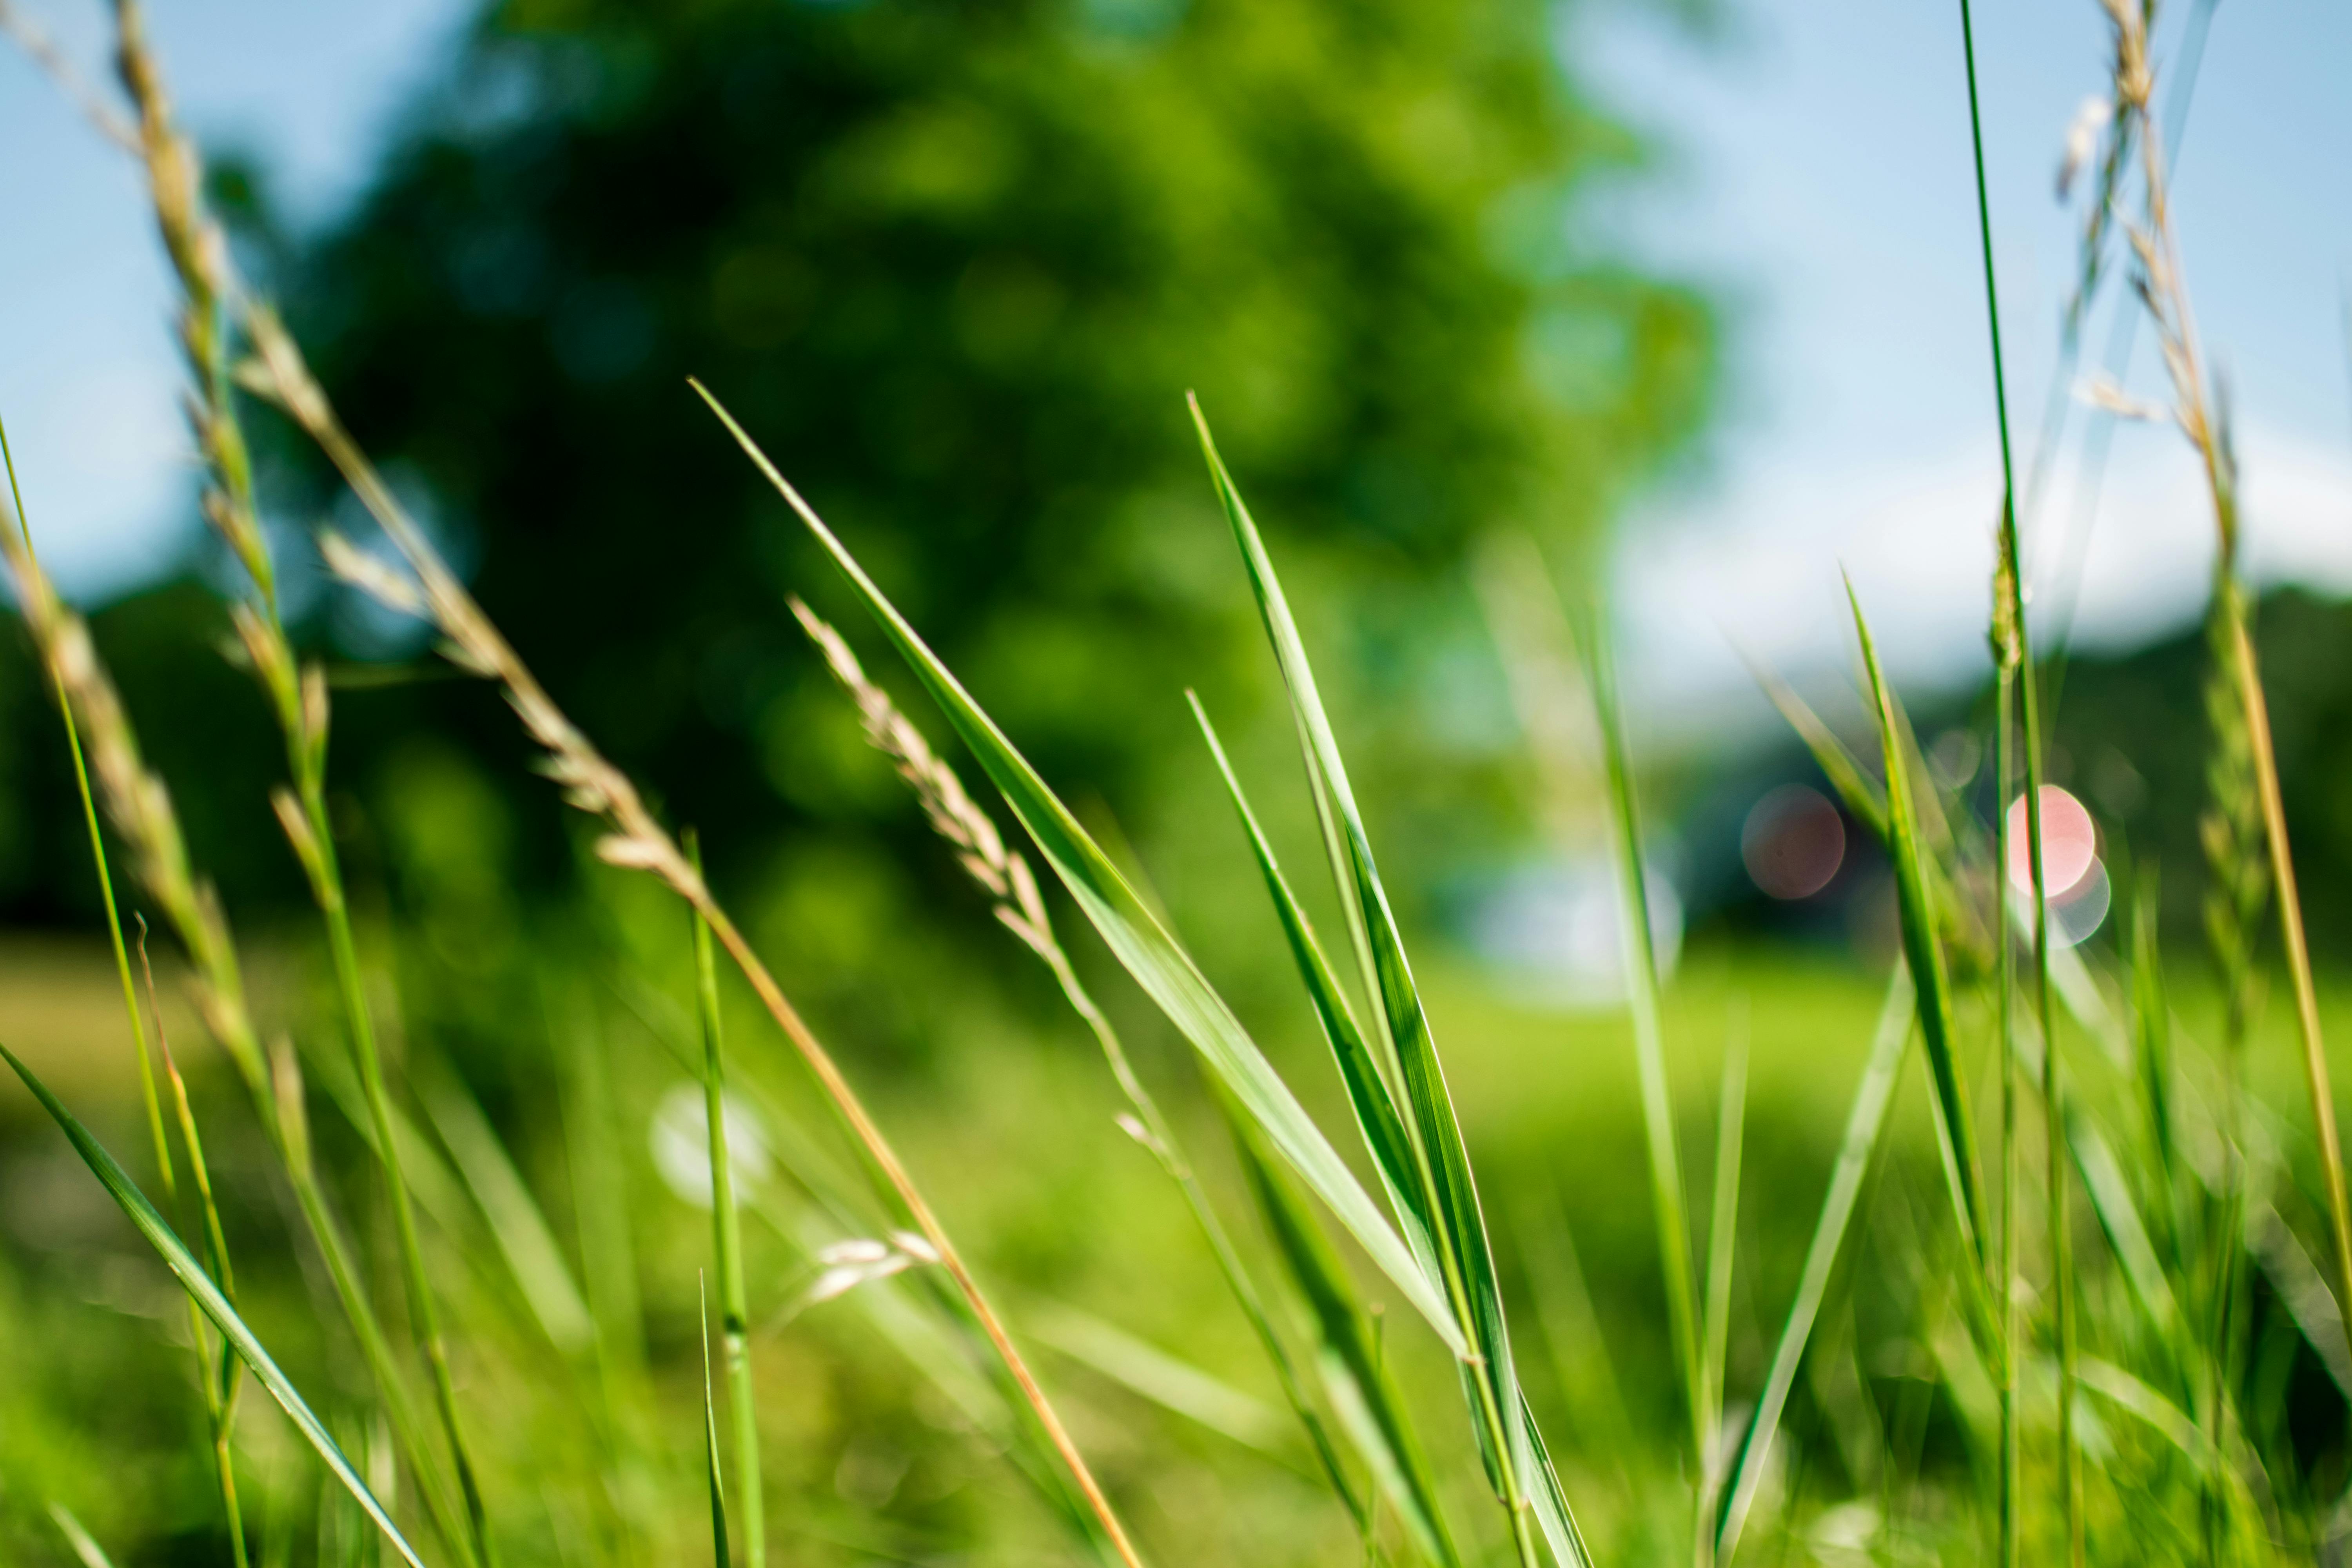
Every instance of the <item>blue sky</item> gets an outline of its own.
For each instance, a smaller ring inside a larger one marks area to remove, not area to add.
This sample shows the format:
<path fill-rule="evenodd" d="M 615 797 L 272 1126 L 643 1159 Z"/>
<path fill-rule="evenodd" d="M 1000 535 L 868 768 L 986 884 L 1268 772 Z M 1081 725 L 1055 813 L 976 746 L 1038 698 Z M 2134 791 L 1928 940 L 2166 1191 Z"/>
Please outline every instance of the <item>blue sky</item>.
<path fill-rule="evenodd" d="M 1837 573 L 1850 569 L 1899 672 L 1915 681 L 1959 682 L 1980 668 L 1990 526 L 1999 486 L 1956 5 L 1947 0 L 1725 0 L 1722 23 L 1703 37 L 1659 19 L 1638 0 L 1593 0 L 1562 26 L 1559 47 L 1579 76 L 1657 146 L 1653 168 L 1594 198 L 1579 218 L 1581 244 L 1640 258 L 1707 286 L 1725 304 L 1730 337 L 1724 417 L 1699 455 L 1635 507 L 1618 566 L 1631 674 L 1662 732 L 1702 733 L 1759 710 L 1734 644 L 1812 681 L 1841 678 L 1849 662 Z M 2352 16 L 2319 0 L 2221 0 L 2178 169 L 2178 217 L 2204 339 L 2231 382 L 2245 469 L 2250 558 L 2261 573 L 2352 592 L 2352 389 L 2347 389 L 2344 294 L 2352 236 L 2342 172 L 2352 167 L 2352 96 L 2341 89 Z M 169 295 L 131 173 L 12 51 L 0 51 L 0 393 L 44 552 L 68 590 L 92 599 L 124 591 L 169 568 L 188 543 L 187 464 L 166 326 Z M 297 220 L 328 216 L 362 183 L 409 93 L 444 56 L 470 6 L 462 0 L 152 0 L 151 18 L 188 117 L 208 142 L 260 150 Z M 2024 462 L 2043 409 L 2077 222 L 2051 192 L 2064 128 L 2105 68 L 2105 24 L 2093 0 L 1979 0 L 1977 17 L 2014 421 Z M 2194 470 L 2170 431 L 2126 426 L 2119 435 L 2084 581 L 2080 636 L 2103 647 L 2146 639 L 2194 616 L 2210 549 Z M 101 16 L 93 0 L 18 0 L 96 75 Z M 2160 42 L 2168 49 L 2190 0 L 2170 0 Z M 2069 474 L 2060 458 L 2050 517 L 2064 518 Z M 2144 341 L 2135 385 L 2156 394 Z M 2034 574 L 2047 591 L 2058 551 Z"/>
<path fill-rule="evenodd" d="M 1838 572 L 1849 568 L 1892 662 L 1913 681 L 1958 682 L 1979 676 L 1999 473 L 1958 9 L 1951 0 L 1748 0 L 1732 7 L 1722 37 L 1700 43 L 1626 6 L 1586 15 L 1562 41 L 1580 72 L 1662 146 L 1660 164 L 1594 214 L 1601 239 L 1708 282 L 1727 302 L 1731 342 L 1725 416 L 1702 458 L 1636 509 L 1620 560 L 1632 671 L 1662 702 L 1646 705 L 1664 730 L 1693 732 L 1760 712 L 1734 641 L 1801 677 L 1843 680 L 1852 658 Z M 2352 157 L 2352 98 L 2342 88 L 2352 16 L 2313 0 L 2222 0 L 2214 15 L 2176 173 L 2176 217 L 2204 342 L 2232 390 L 2244 464 L 2249 563 L 2260 574 L 2352 592 L 2352 389 L 2347 384 L 2343 287 L 2352 255 L 2352 205 L 2340 198 Z M 2092 0 L 1979 0 L 1978 46 L 2013 428 L 2026 465 L 2052 380 L 2060 307 L 2072 281 L 2079 219 L 2053 196 L 2064 129 L 2107 68 L 2105 20 Z M 2083 577 L 2079 641 L 2117 647 L 2173 629 L 2197 614 L 2210 561 L 2210 527 L 2187 448 L 2168 427 L 2120 428 Z M 2063 597 L 2052 535 L 2071 520 L 2071 458 L 2060 457 L 2041 540 L 2028 539 L 2040 617 Z M 2161 68 L 2191 7 L 2170 0 L 2158 37 Z M 2155 356 L 2143 335 L 2130 385 L 2158 398 Z M 2086 331 L 2086 367 L 2108 339 L 2104 317 Z"/>

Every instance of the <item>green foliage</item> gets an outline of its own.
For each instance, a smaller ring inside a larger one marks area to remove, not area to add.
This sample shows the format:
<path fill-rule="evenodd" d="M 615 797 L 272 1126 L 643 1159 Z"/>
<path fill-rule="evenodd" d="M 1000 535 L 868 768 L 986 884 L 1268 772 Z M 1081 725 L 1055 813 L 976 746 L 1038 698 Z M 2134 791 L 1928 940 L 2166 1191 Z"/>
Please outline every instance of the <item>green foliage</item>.
<path fill-rule="evenodd" d="M 277 279 L 348 424 L 437 528 L 484 601 L 570 712 L 708 836 L 730 882 L 820 833 L 839 850 L 871 841 L 814 820 L 856 787 L 854 768 L 800 738 L 830 695 L 776 607 L 823 579 L 811 552 L 763 515 L 751 478 L 723 459 L 681 384 L 692 374 L 719 393 L 811 497 L 855 528 L 869 566 L 1053 777 L 1081 779 L 1148 830 L 1166 799 L 1165 761 L 1190 742 L 1178 692 L 1246 690 L 1245 635 L 1212 534 L 1178 399 L 1194 386 L 1225 416 L 1261 497 L 1303 543 L 1294 575 L 1359 607 L 1363 626 L 1336 648 L 1336 701 L 1387 721 L 1369 754 L 1440 804 L 1479 785 L 1433 742 L 1417 695 L 1451 643 L 1455 561 L 1494 522 L 1534 520 L 1572 554 L 1701 416 L 1711 371 L 1710 318 L 1696 296 L 1620 267 L 1577 235 L 1578 193 L 1639 155 L 1628 135 L 1589 111 L 1551 47 L 1555 13 L 1534 0 L 957 5 L 731 0 L 668 6 L 520 0 L 486 10 L 358 212 Z M 337 738 L 347 775 L 367 783 L 386 734 L 428 723 L 505 768 L 505 716 L 461 691 L 408 687 L 346 703 Z M 387 653 L 381 616 L 329 589 L 321 630 L 357 657 Z M 277 489 L 296 513 L 325 498 L 285 458 Z M 865 919 L 881 931 L 922 917 L 905 888 Z M 541 828 L 525 870 L 543 879 L 569 863 Z M 909 820 L 886 795 L 857 815 Z"/>

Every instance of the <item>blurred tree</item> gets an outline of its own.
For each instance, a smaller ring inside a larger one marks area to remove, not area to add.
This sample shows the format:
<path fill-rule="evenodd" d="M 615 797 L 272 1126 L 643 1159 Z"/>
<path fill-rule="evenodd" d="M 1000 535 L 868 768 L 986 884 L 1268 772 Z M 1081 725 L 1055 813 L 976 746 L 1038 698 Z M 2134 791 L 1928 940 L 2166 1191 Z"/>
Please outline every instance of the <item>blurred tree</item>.
<path fill-rule="evenodd" d="M 1218 678 L 1244 600 L 1184 418 L 1182 392 L 1197 386 L 1245 484 L 1286 542 L 1312 534 L 1336 561 L 1412 583 L 1443 578 L 1468 539 L 1507 518 L 1579 540 L 1700 416 L 1709 363 L 1708 318 L 1697 300 L 1580 249 L 1569 222 L 1575 190 L 1637 149 L 1579 103 L 1549 46 L 1553 9 L 1530 0 L 1075 0 L 1071 3 L 509 0 L 488 10 L 358 214 L 297 262 L 287 290 L 352 425 L 422 495 L 466 558 L 484 600 L 574 713 L 692 817 L 730 830 L 769 819 L 804 766 L 803 686 L 820 679 L 779 601 L 827 579 L 683 382 L 696 374 L 720 395 L 1029 743 L 1117 795 L 1181 727 L 1180 685 Z"/>
<path fill-rule="evenodd" d="M 561 702 L 745 875 L 813 864 L 793 824 L 824 815 L 833 850 L 857 858 L 842 821 L 915 822 L 782 607 L 788 590 L 840 612 L 829 572 L 684 384 L 694 374 L 724 398 L 1049 773 L 1144 822 L 1171 748 L 1197 748 L 1179 692 L 1264 693 L 1272 674 L 1182 407 L 1195 386 L 1315 619 L 1366 771 L 1418 779 L 1436 845 L 1496 833 L 1463 811 L 1462 662 L 1485 651 L 1454 565 L 1489 524 L 1533 524 L 1573 553 L 1703 414 L 1713 357 L 1703 302 L 1580 244 L 1571 216 L 1583 187 L 1639 163 L 1637 143 L 1584 106 L 1555 51 L 1559 9 L 1538 0 L 503 0 L 479 16 L 364 200 L 334 232 L 307 240 L 272 230 L 256 175 L 234 169 L 215 184 L 360 437 L 414 500 Z M 523 749 L 496 700 L 464 684 L 346 694 L 337 715 L 338 773 L 381 782 L 402 739 L 427 721 L 512 778 Z M 419 654 L 422 634 L 315 582 L 310 633 L 363 660 Z M 272 510 L 365 527 L 291 437 L 277 442 Z M 835 863 L 822 920 L 888 924 L 907 890 Z M 534 827 L 517 853 L 547 875 L 562 840 Z"/>

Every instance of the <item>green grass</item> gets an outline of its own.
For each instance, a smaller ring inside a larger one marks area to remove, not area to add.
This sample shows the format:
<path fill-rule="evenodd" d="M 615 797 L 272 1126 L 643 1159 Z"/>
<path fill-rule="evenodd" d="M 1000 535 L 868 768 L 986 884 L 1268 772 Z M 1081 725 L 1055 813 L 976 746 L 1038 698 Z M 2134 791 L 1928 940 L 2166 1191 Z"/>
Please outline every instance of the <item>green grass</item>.
<path fill-rule="evenodd" d="M 790 605 L 976 892 L 970 917 L 1053 982 L 1047 1008 L 944 964 L 902 984 L 950 992 L 923 1073 L 873 1061 L 855 1005 L 796 1005 L 793 961 L 722 904 L 684 835 L 552 700 L 346 432 L 285 327 L 235 279 L 130 0 L 118 3 L 121 65 L 174 277 L 208 515 L 246 574 L 233 622 L 285 742 L 277 813 L 319 908 L 317 930 L 236 938 L 83 625 L 42 575 L 26 527 L 0 533 L 18 605 L 64 713 L 137 1068 L 69 1109 L 23 1056 L 5 1057 L 68 1152 L 27 1138 L 26 1224 L 66 1263 L 41 1279 L 0 1254 L 0 1311 L 42 1358 L 0 1392 L 1 1540 L 131 1561 L 177 1548 L 243 1561 L 493 1564 L 792 1561 L 1476 1563 L 2306 1560 L 2334 1548 L 2347 1481 L 2352 1255 L 2326 1041 L 2333 1012 L 2305 950 L 2236 559 L 2235 471 L 2179 279 L 2139 13 L 2118 5 L 2110 197 L 2137 151 L 2146 216 L 2130 228 L 2184 428 L 2206 468 L 2221 547 L 2211 616 L 2210 965 L 2158 951 L 2140 889 L 2112 931 L 2083 952 L 2053 951 L 2037 883 L 2022 915 L 2006 891 L 2006 797 L 2041 779 L 2044 722 L 2018 570 L 2021 518 L 2005 504 L 1989 616 L 1997 656 L 1995 821 L 1928 770 L 1853 596 L 1872 746 L 1864 763 L 1782 689 L 1772 691 L 1885 859 L 1893 914 L 1853 957 L 1759 944 L 1700 943 L 1669 978 L 1652 950 L 1646 792 L 1600 611 L 1559 611 L 1540 583 L 1491 584 L 1503 659 L 1547 746 L 1591 718 L 1589 756 L 1545 751 L 1546 805 L 1565 838 L 1583 810 L 1617 874 L 1625 1007 L 1568 1016 L 1512 1002 L 1425 933 L 1381 878 L 1378 803 L 1362 801 L 1280 575 L 1284 525 L 1255 519 L 1196 404 L 1191 411 L 1304 776 L 1292 813 L 1192 706 L 1238 831 L 1184 851 L 1228 858 L 1250 898 L 1171 907 L 1101 813 L 1075 811 L 714 395 L 694 387 L 859 603 L 929 706 L 901 712 L 837 630 Z M 498 687 L 566 804 L 587 816 L 577 910 L 531 910 L 523 973 L 485 988 L 401 924 L 358 929 L 328 806 L 327 683 L 281 625 L 242 424 L 248 393 L 319 444 L 401 554 L 398 568 L 322 539 L 331 570 L 437 630 L 455 666 Z M 207 1059 L 152 991 L 142 1006 L 112 891 L 116 863 L 131 906 L 177 940 Z M 93 1132 L 137 1086 L 168 1217 Z M 1181 933 L 1205 921 L 1263 933 L 1255 973 L 1202 962 Z M 989 788 L 975 801 L 925 729 L 953 735 Z M 2272 913 L 2292 1006 L 2262 1006 Z M 171 1093 L 168 1130 L 146 1048 L 151 1026 Z"/>

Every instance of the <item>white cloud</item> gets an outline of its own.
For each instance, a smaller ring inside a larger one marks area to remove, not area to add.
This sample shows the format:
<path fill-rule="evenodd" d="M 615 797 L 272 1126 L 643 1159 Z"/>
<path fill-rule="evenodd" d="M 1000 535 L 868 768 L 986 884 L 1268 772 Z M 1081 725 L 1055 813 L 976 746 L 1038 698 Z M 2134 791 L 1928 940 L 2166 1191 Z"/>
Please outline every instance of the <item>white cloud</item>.
<path fill-rule="evenodd" d="M 1904 463 L 1814 471 L 1754 453 L 1733 489 L 1675 498 L 1633 524 L 1616 566 L 1628 671 L 1654 728 L 1670 740 L 1694 742 L 1762 714 L 1740 648 L 1804 687 L 1843 679 L 1853 667 L 1853 637 L 1840 572 L 1850 574 L 1891 674 L 1904 684 L 1952 687 L 1981 679 L 2000 474 L 1989 446 Z M 2168 426 L 2119 429 L 2086 548 L 2074 523 L 2082 473 L 2065 467 L 2053 476 L 2028 552 L 2036 631 L 2048 642 L 2063 613 L 2071 558 L 2081 563 L 2074 644 L 2105 650 L 2137 646 L 2194 622 L 2210 584 L 2214 529 L 2202 475 L 2189 447 Z M 2241 438 L 2245 564 L 2255 580 L 2352 595 L 2352 458 L 2295 435 L 2255 426 Z"/>

